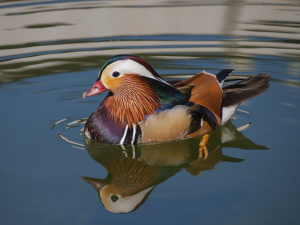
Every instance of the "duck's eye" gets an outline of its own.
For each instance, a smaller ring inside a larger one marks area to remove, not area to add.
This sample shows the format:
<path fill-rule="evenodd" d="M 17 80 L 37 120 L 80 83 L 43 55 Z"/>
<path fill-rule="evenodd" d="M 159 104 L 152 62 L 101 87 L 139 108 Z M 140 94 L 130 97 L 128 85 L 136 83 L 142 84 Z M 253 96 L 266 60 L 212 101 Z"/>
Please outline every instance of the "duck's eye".
<path fill-rule="evenodd" d="M 121 74 L 117 71 L 114 71 L 112 75 L 113 77 L 117 77 Z"/>
<path fill-rule="evenodd" d="M 112 195 L 111 198 L 112 201 L 115 202 L 119 199 L 118 196 L 114 195 Z"/>

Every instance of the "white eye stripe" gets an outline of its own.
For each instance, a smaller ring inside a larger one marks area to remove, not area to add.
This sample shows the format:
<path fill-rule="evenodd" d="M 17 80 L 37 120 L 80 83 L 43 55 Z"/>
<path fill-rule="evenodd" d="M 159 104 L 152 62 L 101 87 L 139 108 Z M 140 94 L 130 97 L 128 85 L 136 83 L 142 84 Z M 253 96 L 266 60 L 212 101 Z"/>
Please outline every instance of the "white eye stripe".
<path fill-rule="evenodd" d="M 138 63 L 132 60 L 128 59 L 124 60 L 117 61 L 108 66 L 107 69 L 110 69 L 109 74 L 113 74 L 114 71 L 118 71 L 121 74 L 138 74 L 144 76 L 149 77 L 154 79 L 155 78 L 150 71 L 148 71 L 145 67 Z"/>
<path fill-rule="evenodd" d="M 127 124 L 123 135 L 119 143 L 121 145 L 123 145 L 124 141 L 125 140 L 128 129 L 128 125 Z"/>
<path fill-rule="evenodd" d="M 148 70 L 142 65 L 130 59 L 125 59 L 127 60 L 123 60 L 117 61 L 113 63 L 108 66 L 107 67 L 108 72 L 112 78 L 117 78 L 113 76 L 113 73 L 116 71 L 120 73 L 120 74 L 118 77 L 118 78 L 124 75 L 125 74 L 136 74 L 153 79 L 158 80 L 164 83 L 170 85 L 162 79 L 156 77 Z"/>

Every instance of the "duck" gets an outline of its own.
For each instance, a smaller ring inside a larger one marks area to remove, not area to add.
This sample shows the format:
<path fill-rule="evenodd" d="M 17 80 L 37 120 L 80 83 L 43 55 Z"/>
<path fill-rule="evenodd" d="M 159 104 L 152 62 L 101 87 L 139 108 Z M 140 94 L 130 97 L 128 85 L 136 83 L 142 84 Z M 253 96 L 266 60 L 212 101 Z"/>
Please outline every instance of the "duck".
<path fill-rule="evenodd" d="M 203 71 L 183 81 L 166 81 L 158 74 L 148 62 L 141 58 L 133 55 L 117 55 L 110 58 L 104 63 L 99 72 L 96 81 L 92 87 L 82 95 L 83 99 L 107 91 L 108 94 L 87 120 L 84 129 L 84 133 L 87 138 L 106 144 L 126 146 L 131 145 L 150 144 L 174 141 L 189 138 L 201 138 L 199 145 L 199 157 L 207 157 L 208 151 L 206 146 L 209 138 L 209 133 L 230 119 L 240 103 L 249 97 L 248 91 L 262 87 L 267 87 L 270 77 L 266 72 L 255 76 L 232 79 L 228 78 L 234 69 L 223 69 L 216 75 Z M 233 84 L 223 87 L 224 81 L 238 81 Z M 256 95 L 251 92 L 250 97 Z"/>

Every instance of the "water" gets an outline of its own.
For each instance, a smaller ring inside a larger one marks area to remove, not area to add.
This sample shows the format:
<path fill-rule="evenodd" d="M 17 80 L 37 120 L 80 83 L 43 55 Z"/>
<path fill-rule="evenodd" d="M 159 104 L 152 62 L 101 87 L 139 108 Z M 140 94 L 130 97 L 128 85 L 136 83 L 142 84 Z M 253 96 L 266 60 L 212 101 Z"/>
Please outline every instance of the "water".
<path fill-rule="evenodd" d="M 298 1 L 206 1 L 124 1 L 1 1 L 0 6 L 0 79 L 1 169 L 0 224 L 182 224 L 268 224 L 299 223 L 299 167 L 300 85 L 300 5 Z M 265 93 L 243 103 L 230 122 L 213 132 L 209 141 L 210 154 L 207 160 L 197 161 L 197 149 L 199 140 L 194 139 L 149 146 L 140 146 L 135 149 L 128 147 L 126 151 L 117 146 L 107 146 L 85 140 L 81 132 L 86 119 L 104 98 L 104 94 L 82 100 L 81 95 L 93 84 L 102 65 L 110 56 L 127 53 L 144 57 L 164 79 L 183 79 L 204 70 L 215 73 L 224 68 L 235 68 L 235 76 L 248 76 L 268 71 L 272 77 L 269 88 Z M 81 178 L 86 177 L 103 179 L 114 170 L 114 163 L 139 164 L 138 158 L 160 175 L 160 180 L 152 181 L 151 186 L 155 186 L 145 202 L 135 211 L 127 214 L 114 214 L 104 209 L 94 188 Z"/>

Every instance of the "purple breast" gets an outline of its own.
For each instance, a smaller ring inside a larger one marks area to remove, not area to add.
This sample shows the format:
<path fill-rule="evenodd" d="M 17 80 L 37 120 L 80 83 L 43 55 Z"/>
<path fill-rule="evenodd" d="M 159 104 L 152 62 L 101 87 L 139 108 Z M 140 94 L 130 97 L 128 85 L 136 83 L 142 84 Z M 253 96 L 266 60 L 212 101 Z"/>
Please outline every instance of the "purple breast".
<path fill-rule="evenodd" d="M 101 104 L 91 115 L 88 119 L 85 126 L 85 131 L 88 131 L 90 135 L 91 139 L 96 140 L 96 141 L 108 144 L 118 144 L 120 141 L 124 132 L 125 128 L 117 119 L 117 121 L 111 117 L 110 116 L 105 105 Z"/>

